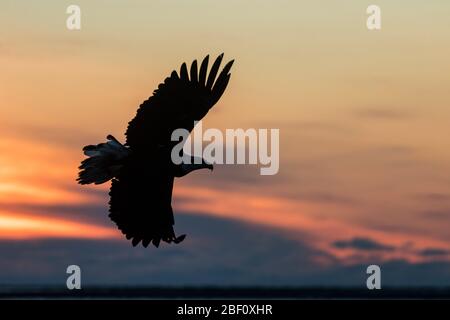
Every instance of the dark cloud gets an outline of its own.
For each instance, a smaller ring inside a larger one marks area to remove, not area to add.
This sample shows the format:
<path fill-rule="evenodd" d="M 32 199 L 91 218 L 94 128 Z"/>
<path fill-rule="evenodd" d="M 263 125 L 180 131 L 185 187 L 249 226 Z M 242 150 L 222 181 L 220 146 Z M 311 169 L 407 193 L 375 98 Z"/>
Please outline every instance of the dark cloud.
<path fill-rule="evenodd" d="M 376 230 L 383 231 L 381 232 L 398 233 L 406 233 L 417 234 L 424 230 L 419 226 L 411 224 L 399 223 L 386 222 L 380 221 L 371 221 L 370 224 L 371 229 Z"/>
<path fill-rule="evenodd" d="M 422 211 L 421 214 L 427 218 L 429 218 L 438 220 L 442 220 L 449 219 L 450 217 L 450 209 L 445 209 L 447 210 L 430 210 Z"/>
<path fill-rule="evenodd" d="M 0 283 L 45 284 L 65 283 L 65 268 L 72 263 L 81 266 L 85 283 L 90 284 L 153 284 L 168 285 L 199 284 L 243 285 L 248 284 L 288 284 L 300 275 L 316 272 L 313 260 L 319 258 L 328 260 L 333 259 L 326 254 L 312 250 L 296 240 L 292 240 L 273 230 L 240 223 L 236 221 L 188 214 L 182 214 L 177 217 L 176 229 L 178 233 L 187 233 L 188 237 L 182 245 L 164 245 L 160 248 L 133 248 L 127 240 L 104 241 L 74 240 L 4 241 L 0 243 Z"/>
<path fill-rule="evenodd" d="M 391 287 L 426 287 L 431 286 L 442 287 L 446 287 L 450 285 L 450 263 L 442 261 L 422 263 L 412 263 L 402 260 L 394 260 L 386 262 L 373 260 L 370 264 L 379 265 L 381 270 L 381 277 L 382 287 L 386 288 Z M 349 266 L 345 266 L 337 265 L 326 272 L 322 273 L 321 277 L 324 283 L 331 285 L 349 285 L 364 286 L 367 278 L 366 270 L 369 263 L 365 265 L 358 264 Z"/>
<path fill-rule="evenodd" d="M 421 201 L 425 201 L 431 204 L 448 204 L 450 201 L 450 194 L 446 193 L 438 192 L 430 192 L 426 193 L 422 193 L 410 195 L 413 199 Z"/>
<path fill-rule="evenodd" d="M 446 256 L 450 254 L 450 251 L 444 249 L 438 248 L 428 248 L 419 252 L 420 255 L 426 257 L 442 257 Z"/>
<path fill-rule="evenodd" d="M 373 251 L 377 250 L 382 251 L 393 251 L 395 248 L 391 246 L 385 245 L 377 242 L 371 239 L 365 238 L 352 238 L 354 239 L 337 241 L 333 243 L 334 247 L 341 249 L 352 249 L 369 251 Z"/>
<path fill-rule="evenodd" d="M 136 286 L 151 285 L 168 285 L 173 286 L 196 285 L 244 286 L 249 285 L 284 286 L 352 286 L 364 288 L 367 276 L 366 271 L 367 265 L 344 265 L 328 254 L 312 248 L 300 240 L 292 240 L 292 235 L 270 229 L 226 219 L 222 219 L 185 213 L 177 216 L 176 232 L 189 234 L 184 243 L 180 245 L 164 245 L 158 249 L 154 248 L 132 247 L 127 240 L 85 240 L 53 239 L 26 241 L 0 241 L 0 284 L 16 286 L 23 285 L 55 285 L 64 288 L 67 275 L 66 271 L 67 265 L 76 264 L 82 268 L 82 284 L 86 286 L 93 285 L 113 286 L 118 285 Z M 415 286 L 432 285 L 441 286 L 450 284 L 450 264 L 443 262 L 413 264 L 403 261 L 394 261 L 388 262 L 372 261 L 381 266 L 383 286 Z M 317 260 L 326 264 L 318 264 Z"/>
<path fill-rule="evenodd" d="M 450 194 L 445 193 L 431 192 L 429 193 L 416 194 L 415 193 L 414 198 L 418 198 L 422 200 L 426 200 L 433 201 L 437 202 L 446 201 L 450 200 Z"/>

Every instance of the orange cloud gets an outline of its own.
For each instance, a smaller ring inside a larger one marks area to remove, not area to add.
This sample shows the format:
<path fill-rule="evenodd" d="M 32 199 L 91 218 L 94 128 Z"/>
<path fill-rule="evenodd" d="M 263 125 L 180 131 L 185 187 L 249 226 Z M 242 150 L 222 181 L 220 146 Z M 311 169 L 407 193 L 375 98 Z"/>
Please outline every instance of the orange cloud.
<path fill-rule="evenodd" d="M 308 243 L 312 247 L 327 252 L 347 264 L 373 257 L 373 252 L 366 252 L 352 248 L 337 248 L 332 244 L 336 241 L 357 238 L 370 238 L 378 243 L 394 247 L 396 250 L 376 253 L 378 258 L 384 260 L 399 258 L 406 259 L 411 262 L 418 262 L 428 259 L 416 253 L 427 248 L 439 248 L 445 250 L 450 250 L 449 244 L 429 236 L 375 229 L 348 219 L 338 219 L 336 214 L 329 214 L 331 209 L 333 213 L 348 210 L 344 205 L 303 201 L 268 195 L 257 194 L 254 190 L 240 191 L 225 189 L 221 190 L 190 185 L 186 187 L 182 182 L 176 184 L 174 191 L 175 198 L 174 205 L 176 211 L 188 211 L 243 221 L 279 229 L 288 236 Z M 97 204 L 105 198 L 99 198 L 97 193 L 88 191 L 109 188 L 109 183 L 99 187 L 85 187 L 86 192 L 81 192 L 82 189 L 70 188 L 61 182 L 73 183 L 76 187 L 75 179 L 78 162 L 82 157 L 81 153 L 69 149 L 52 147 L 36 141 L 10 140 L 0 140 L 0 145 L 7 151 L 0 156 L 0 203 L 7 204 L 19 203 L 24 204 Z M 0 238 L 15 239 L 24 239 L 50 237 L 106 238 L 120 236 L 112 225 L 110 229 L 80 222 L 37 215 L 32 212 L 26 213 L 12 209 L 8 212 L 0 212 Z M 177 202 L 177 196 L 188 200 Z"/>
<path fill-rule="evenodd" d="M 60 219 L 56 219 L 43 216 L 10 214 L 4 212 L 0 212 L 0 239 L 16 240 L 20 240 L 38 238 L 84 238 L 95 239 L 116 238 L 120 235 L 118 231 L 113 229 L 99 226 Z"/>
<path fill-rule="evenodd" d="M 77 161 L 72 151 L 64 148 L 57 148 L 35 141 L 28 141 L 21 139 L 0 139 L 0 147 L 4 151 L 0 156 L 0 202 L 5 203 L 17 203 L 21 202 L 37 204 L 54 203 L 85 203 L 94 201 L 97 196 L 87 193 L 83 194 L 72 190 L 68 190 L 67 185 L 71 183 L 75 186 L 76 169 L 78 165 Z"/>
<path fill-rule="evenodd" d="M 360 260 L 372 257 L 372 252 L 357 252 L 351 248 L 342 250 L 335 247 L 333 243 L 339 240 L 357 238 L 370 238 L 382 244 L 396 248 L 396 250 L 377 253 L 380 260 L 386 260 L 398 258 L 405 259 L 411 262 L 418 262 L 428 259 L 417 255 L 418 251 L 431 247 L 450 251 L 450 245 L 446 242 L 429 237 L 400 232 L 393 232 L 374 230 L 369 227 L 336 219 L 312 216 L 312 213 L 327 209 L 324 205 L 304 203 L 300 201 L 283 198 L 257 195 L 239 192 L 217 190 L 192 186 L 188 187 L 177 185 L 174 192 L 175 196 L 181 196 L 192 201 L 175 202 L 176 209 L 238 220 L 286 230 L 288 236 L 307 242 L 311 246 L 329 253 L 338 258 L 344 263 L 353 263 L 356 252 Z"/>

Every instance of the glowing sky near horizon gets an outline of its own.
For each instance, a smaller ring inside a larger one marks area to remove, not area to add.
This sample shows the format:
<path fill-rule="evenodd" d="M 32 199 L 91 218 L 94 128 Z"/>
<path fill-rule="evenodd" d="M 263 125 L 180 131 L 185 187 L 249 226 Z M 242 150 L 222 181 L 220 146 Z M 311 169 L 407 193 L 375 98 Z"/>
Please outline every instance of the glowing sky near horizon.
<path fill-rule="evenodd" d="M 352 249 L 338 250 L 333 244 L 337 241 L 366 237 L 397 250 L 380 252 L 383 259 L 403 258 L 413 262 L 425 260 L 417 252 L 432 248 L 450 252 L 450 114 L 450 4 L 442 1 L 377 1 L 382 8 L 383 26 L 380 32 L 369 32 L 365 27 L 365 9 L 369 3 L 354 1 L 253 1 L 200 2 L 186 1 L 77 1 L 82 10 L 82 31 L 68 31 L 65 27 L 65 9 L 71 1 L 41 1 L 31 2 L 6 0 L 0 7 L 0 239 L 19 240 L 45 237 L 114 238 L 119 234 L 106 215 L 104 224 L 73 217 L 46 215 L 35 208 L 51 205 L 107 204 L 107 186 L 79 187 L 74 183 L 83 145 L 102 141 L 109 132 L 122 140 L 126 126 L 138 107 L 170 72 L 183 62 L 225 52 L 225 59 L 236 59 L 229 87 L 220 101 L 204 121 L 204 127 L 231 128 L 280 128 L 280 171 L 277 176 L 261 177 L 255 167 L 235 166 L 217 167 L 213 173 L 197 173 L 176 183 L 173 206 L 179 211 L 190 211 L 273 227 L 293 238 L 301 234 L 307 236 L 309 244 L 332 254 L 343 261 L 364 258 Z"/>

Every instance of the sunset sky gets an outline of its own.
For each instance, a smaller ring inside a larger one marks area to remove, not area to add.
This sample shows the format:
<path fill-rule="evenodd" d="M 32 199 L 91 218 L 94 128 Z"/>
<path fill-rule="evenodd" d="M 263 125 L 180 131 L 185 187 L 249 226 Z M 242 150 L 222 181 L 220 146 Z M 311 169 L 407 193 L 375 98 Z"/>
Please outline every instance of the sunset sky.
<path fill-rule="evenodd" d="M 2 0 L 0 12 L 0 283 L 59 283 L 65 276 L 65 266 L 78 263 L 92 284 L 277 284 L 365 285 L 365 266 L 377 263 L 386 273 L 390 285 L 450 284 L 450 2 L 437 0 L 423 1 L 283 1 L 32 1 Z M 148 98 L 160 82 L 183 63 L 225 52 L 225 60 L 235 59 L 231 80 L 224 95 L 204 120 L 202 128 L 276 128 L 280 130 L 280 170 L 276 176 L 260 176 L 258 165 L 216 165 L 214 172 L 197 172 L 175 182 L 173 203 L 177 234 L 187 233 L 187 240 L 178 246 L 163 244 L 159 249 L 130 246 L 107 216 L 109 183 L 101 186 L 78 186 L 75 181 L 83 145 L 102 142 L 109 133 L 123 141 L 125 129 L 140 103 Z M 382 30 L 369 32 L 366 27 L 366 7 L 372 3 L 382 7 Z M 72 3 L 81 6 L 81 31 L 68 31 L 66 8 Z"/>

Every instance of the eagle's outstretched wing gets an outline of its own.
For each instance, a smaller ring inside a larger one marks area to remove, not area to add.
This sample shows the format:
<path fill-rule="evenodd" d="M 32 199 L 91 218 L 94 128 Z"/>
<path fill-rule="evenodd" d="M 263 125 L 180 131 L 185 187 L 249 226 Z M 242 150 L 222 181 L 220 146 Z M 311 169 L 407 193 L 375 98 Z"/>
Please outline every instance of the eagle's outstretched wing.
<path fill-rule="evenodd" d="M 171 200 L 174 177 L 173 170 L 173 164 L 170 157 L 172 148 L 177 142 L 170 141 L 172 133 L 175 129 L 182 128 L 192 131 L 195 122 L 202 119 L 213 105 L 219 100 L 225 89 L 230 78 L 230 71 L 233 61 L 227 63 L 216 79 L 223 56 L 223 53 L 214 61 L 208 76 L 208 55 L 202 62 L 198 71 L 197 62 L 193 61 L 188 74 L 187 65 L 183 63 L 180 70 L 180 74 L 174 71 L 158 88 L 148 100 L 141 104 L 134 119 L 130 121 L 126 134 L 126 144 L 129 148 L 130 153 L 119 175 L 113 180 L 110 193 L 110 217 L 127 238 L 132 240 L 134 246 L 141 242 L 145 247 L 151 242 L 157 247 L 161 240 L 178 243 L 183 240 L 185 236 L 176 237 L 173 230 L 174 219 L 171 204 Z"/>
<path fill-rule="evenodd" d="M 220 98 L 225 90 L 230 78 L 230 72 L 234 59 L 227 63 L 216 79 L 223 57 L 222 53 L 215 61 L 207 75 L 209 56 L 205 57 L 201 64 L 199 70 L 196 59 L 191 65 L 189 73 L 186 63 L 182 64 L 179 74 L 175 71 L 161 83 L 150 98 L 141 104 L 134 119 L 130 120 L 126 134 L 127 139 L 126 145 L 135 150 L 157 145 L 162 146 L 171 146 L 171 134 L 175 129 L 184 128 L 190 131 L 194 128 L 194 121 L 201 120 Z"/>

